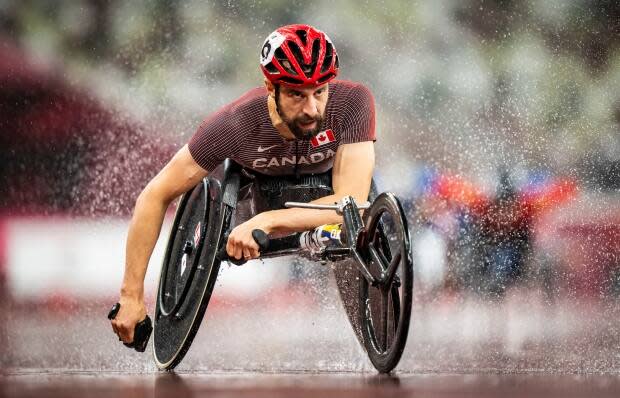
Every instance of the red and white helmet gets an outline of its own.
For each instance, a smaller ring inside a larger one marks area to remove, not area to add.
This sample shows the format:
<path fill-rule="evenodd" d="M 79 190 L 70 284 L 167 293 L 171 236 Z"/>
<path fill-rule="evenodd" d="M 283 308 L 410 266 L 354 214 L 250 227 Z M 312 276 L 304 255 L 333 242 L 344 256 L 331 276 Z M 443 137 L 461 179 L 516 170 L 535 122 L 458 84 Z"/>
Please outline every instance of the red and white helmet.
<path fill-rule="evenodd" d="M 283 84 L 295 86 L 308 85 L 320 85 L 328 82 L 338 75 L 338 58 L 336 50 L 328 36 L 323 32 L 309 25 L 295 24 L 281 27 L 268 36 L 262 47 L 260 55 L 260 62 L 263 73 L 268 80 L 275 84 Z"/>

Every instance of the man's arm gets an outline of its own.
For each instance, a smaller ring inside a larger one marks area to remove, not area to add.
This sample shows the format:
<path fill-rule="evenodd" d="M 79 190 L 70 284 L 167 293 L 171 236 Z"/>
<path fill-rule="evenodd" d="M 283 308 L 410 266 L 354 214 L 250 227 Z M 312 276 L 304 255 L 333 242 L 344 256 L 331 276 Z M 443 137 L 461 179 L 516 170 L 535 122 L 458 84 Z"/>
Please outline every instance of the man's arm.
<path fill-rule="evenodd" d="M 126 259 L 125 270 L 120 299 L 121 309 L 112 323 L 113 329 L 125 343 L 133 341 L 134 326 L 146 316 L 146 309 L 144 305 L 144 280 L 149 260 L 159 235 L 166 210 L 174 199 L 190 189 L 206 176 L 207 172 L 196 163 L 189 152 L 188 147 L 184 146 L 180 149 L 166 166 L 152 179 L 138 197 L 129 229 L 126 246 Z"/>
<path fill-rule="evenodd" d="M 343 197 L 348 195 L 353 196 L 357 203 L 364 203 L 368 198 L 375 163 L 374 154 L 374 145 L 372 141 L 349 144 L 340 146 L 336 154 L 332 175 L 332 181 L 334 194 L 312 201 L 312 203 L 323 204 L 333 204 L 340 201 Z M 276 232 L 299 232 L 312 229 L 323 224 L 336 223 L 342 222 L 342 217 L 333 211 L 310 209 L 283 209 L 263 213 L 267 220 L 266 226 L 269 233 Z"/>
<path fill-rule="evenodd" d="M 258 247 L 251 237 L 251 230 L 256 229 L 261 229 L 267 233 L 282 232 L 299 232 L 312 229 L 323 224 L 342 223 L 342 218 L 335 211 L 293 208 L 270 211 L 259 214 L 245 223 L 236 227 L 230 236 L 227 245 L 227 253 L 235 258 L 248 257 L 254 258 L 258 256 Z M 353 196 L 357 203 L 365 202 L 368 198 L 375 163 L 374 152 L 374 143 L 370 141 L 348 144 L 340 146 L 336 154 L 332 174 L 332 181 L 334 194 L 312 201 L 312 203 L 323 204 L 333 204 L 348 195 Z"/>

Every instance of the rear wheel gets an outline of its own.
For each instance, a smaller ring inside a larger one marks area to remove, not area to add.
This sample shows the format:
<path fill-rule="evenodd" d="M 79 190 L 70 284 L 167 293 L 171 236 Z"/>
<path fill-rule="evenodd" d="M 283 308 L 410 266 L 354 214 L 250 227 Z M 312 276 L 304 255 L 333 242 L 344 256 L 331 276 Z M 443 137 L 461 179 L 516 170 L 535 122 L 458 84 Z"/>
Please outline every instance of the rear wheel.
<path fill-rule="evenodd" d="M 403 353 L 408 335 L 411 315 L 413 287 L 413 263 L 411 258 L 409 232 L 403 209 L 398 200 L 392 193 L 382 193 L 366 211 L 363 218 L 367 233 L 367 245 L 362 251 L 370 271 L 378 282 L 374 287 L 360 275 L 360 319 L 364 346 L 374 367 L 381 373 L 388 373 L 396 367 Z"/>

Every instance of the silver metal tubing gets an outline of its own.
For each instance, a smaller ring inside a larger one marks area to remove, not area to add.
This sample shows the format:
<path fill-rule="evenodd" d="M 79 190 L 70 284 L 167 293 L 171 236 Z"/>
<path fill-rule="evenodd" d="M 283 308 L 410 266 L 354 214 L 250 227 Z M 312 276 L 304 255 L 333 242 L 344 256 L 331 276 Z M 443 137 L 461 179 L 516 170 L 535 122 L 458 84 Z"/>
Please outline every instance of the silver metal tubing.
<path fill-rule="evenodd" d="M 307 208 L 311 209 L 332 210 L 339 210 L 340 205 L 336 204 L 331 205 L 323 204 L 316 204 L 300 202 L 286 202 L 285 205 L 286 208 Z M 367 209 L 370 205 L 369 201 L 357 206 L 360 209 Z"/>

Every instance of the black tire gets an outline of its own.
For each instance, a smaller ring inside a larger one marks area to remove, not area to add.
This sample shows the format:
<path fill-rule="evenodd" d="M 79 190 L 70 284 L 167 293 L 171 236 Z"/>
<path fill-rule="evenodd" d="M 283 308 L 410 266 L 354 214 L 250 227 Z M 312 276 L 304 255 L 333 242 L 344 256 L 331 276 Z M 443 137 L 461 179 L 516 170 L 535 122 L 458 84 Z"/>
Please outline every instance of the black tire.
<path fill-rule="evenodd" d="M 404 211 L 398 199 L 392 193 L 381 193 L 363 215 L 368 237 L 367 245 L 362 251 L 369 268 L 375 278 L 380 278 L 382 271 L 387 269 L 391 261 L 396 262 L 393 276 L 372 287 L 361 274 L 359 292 L 360 306 L 359 313 L 364 347 L 374 367 L 381 373 L 388 373 L 396 367 L 403 353 L 408 335 L 411 316 L 413 289 L 413 262 L 411 257 L 409 231 Z"/>
<path fill-rule="evenodd" d="M 161 271 L 154 318 L 153 349 L 154 359 L 159 369 L 171 370 L 179 364 L 187 352 L 200 326 L 213 291 L 219 270 L 220 261 L 215 257 L 232 210 L 229 206 L 210 199 L 208 178 L 182 196 L 170 233 Z M 188 245 L 193 247 L 189 250 Z"/>

